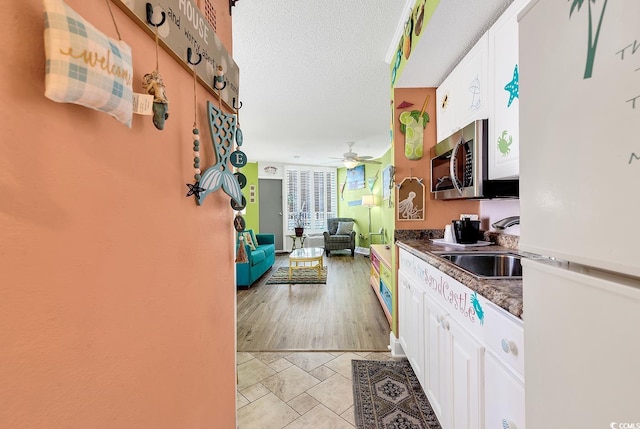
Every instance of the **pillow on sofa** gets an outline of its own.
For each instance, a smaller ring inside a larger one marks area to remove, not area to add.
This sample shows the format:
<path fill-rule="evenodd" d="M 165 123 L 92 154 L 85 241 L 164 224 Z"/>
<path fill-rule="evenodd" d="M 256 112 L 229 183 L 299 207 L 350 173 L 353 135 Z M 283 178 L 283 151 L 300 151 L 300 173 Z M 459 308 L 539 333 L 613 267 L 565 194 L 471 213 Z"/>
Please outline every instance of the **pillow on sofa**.
<path fill-rule="evenodd" d="M 251 229 L 247 231 L 250 232 L 252 240 L 255 246 L 257 247 L 259 246 L 259 242 L 258 241 L 255 232 Z"/>
<path fill-rule="evenodd" d="M 354 224 L 354 222 L 338 222 L 338 227 L 336 231 L 336 235 L 348 235 L 352 232 Z"/>
<path fill-rule="evenodd" d="M 244 239 L 245 244 L 249 245 L 251 250 L 256 250 L 257 242 L 254 237 L 255 237 L 252 230 L 247 230 L 241 233 Z"/>
<path fill-rule="evenodd" d="M 45 28 L 44 32 L 46 60 L 45 97 L 57 102 L 78 104 L 109 114 L 130 128 L 132 120 L 132 108 L 133 100 L 132 85 L 133 71 L 130 47 L 122 41 L 112 39 L 106 36 L 78 14 L 61 0 L 44 0 L 45 16 Z"/>

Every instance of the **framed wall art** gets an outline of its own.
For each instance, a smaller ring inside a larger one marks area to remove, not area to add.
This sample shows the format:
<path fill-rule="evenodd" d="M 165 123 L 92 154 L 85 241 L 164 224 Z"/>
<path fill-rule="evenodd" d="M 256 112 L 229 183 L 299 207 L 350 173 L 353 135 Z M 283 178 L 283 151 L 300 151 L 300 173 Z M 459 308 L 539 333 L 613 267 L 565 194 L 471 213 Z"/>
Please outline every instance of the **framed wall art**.
<path fill-rule="evenodd" d="M 415 177 L 406 177 L 397 187 L 397 220 L 424 220 L 425 216 L 425 187 L 423 183 L 423 179 L 419 179 Z"/>
<path fill-rule="evenodd" d="M 347 169 L 347 189 L 350 190 L 360 189 L 365 187 L 365 165 L 360 165 L 351 169 Z"/>
<path fill-rule="evenodd" d="M 391 190 L 393 186 L 393 172 L 394 166 L 390 165 L 383 170 L 382 180 L 383 200 L 388 200 L 391 196 Z"/>

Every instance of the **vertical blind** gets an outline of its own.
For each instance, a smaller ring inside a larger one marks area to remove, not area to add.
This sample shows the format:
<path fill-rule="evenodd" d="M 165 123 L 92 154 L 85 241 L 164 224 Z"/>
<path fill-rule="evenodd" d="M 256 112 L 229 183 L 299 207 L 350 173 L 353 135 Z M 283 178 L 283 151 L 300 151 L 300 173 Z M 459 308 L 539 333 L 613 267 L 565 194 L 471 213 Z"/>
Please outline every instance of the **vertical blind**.
<path fill-rule="evenodd" d="M 301 217 L 306 232 L 322 231 L 326 230 L 327 218 L 337 217 L 337 178 L 335 169 L 327 169 L 308 167 L 288 167 L 285 171 L 285 187 L 287 195 L 286 211 L 287 227 L 288 231 L 292 231 L 296 225 L 296 216 Z"/>

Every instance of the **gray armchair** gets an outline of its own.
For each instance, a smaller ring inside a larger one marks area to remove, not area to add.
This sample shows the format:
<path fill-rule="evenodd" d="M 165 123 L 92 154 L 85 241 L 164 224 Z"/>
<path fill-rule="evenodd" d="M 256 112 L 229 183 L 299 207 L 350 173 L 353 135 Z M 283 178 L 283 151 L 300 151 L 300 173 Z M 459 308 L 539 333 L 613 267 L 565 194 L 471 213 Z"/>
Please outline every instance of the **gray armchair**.
<path fill-rule="evenodd" d="M 353 258 L 355 251 L 355 238 L 356 232 L 352 229 L 356 222 L 351 218 L 329 218 L 327 221 L 327 227 L 328 231 L 323 232 L 324 238 L 324 246 L 326 255 L 329 256 L 331 251 L 334 250 L 351 249 L 351 255 Z M 344 228 L 345 224 L 350 222 L 352 226 L 349 232 L 348 227 L 342 231 L 338 230 L 339 225 L 342 221 Z"/>

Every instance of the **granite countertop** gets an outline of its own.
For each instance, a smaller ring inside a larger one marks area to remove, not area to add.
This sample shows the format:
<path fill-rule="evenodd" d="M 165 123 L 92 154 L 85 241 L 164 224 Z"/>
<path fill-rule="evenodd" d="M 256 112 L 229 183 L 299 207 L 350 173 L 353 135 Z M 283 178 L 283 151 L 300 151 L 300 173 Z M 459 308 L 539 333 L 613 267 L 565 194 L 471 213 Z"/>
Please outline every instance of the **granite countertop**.
<path fill-rule="evenodd" d="M 488 279 L 478 278 L 468 273 L 449 261 L 434 255 L 433 251 L 505 251 L 513 253 L 520 253 L 512 248 L 495 245 L 480 247 L 462 248 L 434 243 L 427 239 L 414 239 L 408 238 L 396 241 L 396 245 L 412 254 L 457 280 L 495 304 L 517 317 L 523 319 L 522 279 Z"/>

